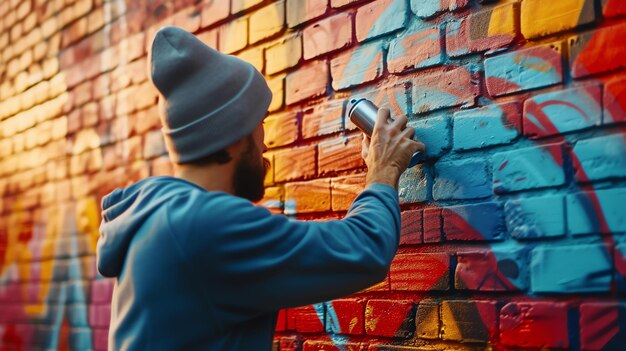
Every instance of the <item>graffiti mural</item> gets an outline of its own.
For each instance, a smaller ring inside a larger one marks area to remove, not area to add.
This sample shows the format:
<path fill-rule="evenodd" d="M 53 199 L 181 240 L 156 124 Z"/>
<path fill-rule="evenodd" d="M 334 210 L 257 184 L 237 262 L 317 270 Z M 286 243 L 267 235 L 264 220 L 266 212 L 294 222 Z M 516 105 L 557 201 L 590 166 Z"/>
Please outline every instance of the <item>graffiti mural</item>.
<path fill-rule="evenodd" d="M 266 179 L 266 197 L 262 203 L 273 211 L 304 220 L 340 219 L 363 186 L 366 168 L 360 156 L 360 132 L 343 116 L 345 99 L 358 95 L 390 108 L 393 115 L 406 114 L 419 139 L 427 145 L 427 162 L 404 173 L 399 186 L 403 224 L 399 250 L 385 281 L 348 297 L 280 311 L 273 349 L 286 350 L 550 349 L 621 350 L 626 343 L 626 238 L 626 215 L 620 205 L 626 202 L 626 50 L 620 39 L 626 31 L 626 7 L 618 0 L 499 1 L 435 0 L 283 0 L 77 1 L 43 2 L 26 0 L 0 3 L 0 208 L 0 350 L 106 350 L 113 281 L 99 276 L 94 264 L 102 195 L 142 178 L 173 173 L 160 132 L 156 93 L 146 77 L 147 49 L 154 32 L 162 25 L 175 24 L 195 33 L 209 45 L 248 61 L 265 74 L 274 95 L 266 125 L 272 170 Z"/>

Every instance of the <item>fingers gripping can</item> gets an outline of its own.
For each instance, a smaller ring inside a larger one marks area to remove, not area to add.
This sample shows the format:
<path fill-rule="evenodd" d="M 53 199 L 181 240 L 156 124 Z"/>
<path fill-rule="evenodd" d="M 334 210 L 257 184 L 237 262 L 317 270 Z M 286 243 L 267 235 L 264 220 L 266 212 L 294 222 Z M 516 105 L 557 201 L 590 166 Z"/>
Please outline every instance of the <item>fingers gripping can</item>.
<path fill-rule="evenodd" d="M 373 132 L 375 123 L 377 118 L 378 108 L 374 103 L 364 98 L 358 98 L 360 99 L 353 98 L 348 101 L 348 104 L 346 109 L 347 115 L 352 122 L 369 137 L 371 137 Z M 424 161 L 424 154 L 420 151 L 416 151 L 413 155 L 409 164 L 408 168 L 411 168 Z"/>

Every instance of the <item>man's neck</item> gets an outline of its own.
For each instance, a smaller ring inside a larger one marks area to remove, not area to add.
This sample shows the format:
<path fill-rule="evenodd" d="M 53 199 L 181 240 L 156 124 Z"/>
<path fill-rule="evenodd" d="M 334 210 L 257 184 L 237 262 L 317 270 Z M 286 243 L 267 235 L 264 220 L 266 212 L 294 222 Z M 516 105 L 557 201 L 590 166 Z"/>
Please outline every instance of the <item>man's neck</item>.
<path fill-rule="evenodd" d="M 226 165 L 212 165 L 200 167 L 196 166 L 176 166 L 174 176 L 191 182 L 209 191 L 221 191 L 233 194 L 232 183 L 232 168 L 229 163 Z"/>

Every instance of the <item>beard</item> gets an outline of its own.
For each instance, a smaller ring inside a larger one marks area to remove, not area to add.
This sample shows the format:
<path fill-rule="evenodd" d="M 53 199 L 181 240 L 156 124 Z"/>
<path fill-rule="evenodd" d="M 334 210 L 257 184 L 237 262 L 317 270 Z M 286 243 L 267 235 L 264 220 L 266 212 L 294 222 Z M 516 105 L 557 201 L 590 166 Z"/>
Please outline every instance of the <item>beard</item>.
<path fill-rule="evenodd" d="M 259 151 L 253 140 L 248 139 L 247 145 L 235 167 L 235 171 L 233 179 L 233 185 L 234 195 L 250 200 L 252 202 L 257 202 L 263 198 L 264 194 L 264 179 L 271 166 L 271 162 L 267 158 L 263 157 L 259 158 Z"/>

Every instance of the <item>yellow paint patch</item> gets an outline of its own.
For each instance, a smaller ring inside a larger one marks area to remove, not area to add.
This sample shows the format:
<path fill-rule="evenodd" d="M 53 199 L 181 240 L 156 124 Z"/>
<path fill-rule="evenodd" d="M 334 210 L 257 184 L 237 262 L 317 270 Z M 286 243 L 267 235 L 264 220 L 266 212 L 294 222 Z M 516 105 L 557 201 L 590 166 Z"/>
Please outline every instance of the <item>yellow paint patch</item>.
<path fill-rule="evenodd" d="M 489 23 L 488 33 L 488 37 L 500 35 L 514 35 L 516 30 L 515 25 L 515 13 L 517 10 L 516 4 L 508 4 L 500 6 L 493 9 L 491 15 Z"/>
<path fill-rule="evenodd" d="M 443 339 L 462 340 L 462 334 L 457 322 L 454 318 L 448 318 L 442 327 Z M 442 303 L 442 316 L 454 316 L 453 312 L 447 303 Z"/>
<path fill-rule="evenodd" d="M 585 4 L 585 0 L 523 0 L 521 6 L 521 27 L 522 33 L 527 39 L 539 37 L 569 29 L 575 28 L 578 24 L 581 13 Z"/>

